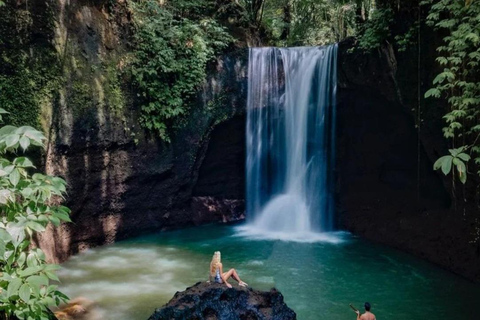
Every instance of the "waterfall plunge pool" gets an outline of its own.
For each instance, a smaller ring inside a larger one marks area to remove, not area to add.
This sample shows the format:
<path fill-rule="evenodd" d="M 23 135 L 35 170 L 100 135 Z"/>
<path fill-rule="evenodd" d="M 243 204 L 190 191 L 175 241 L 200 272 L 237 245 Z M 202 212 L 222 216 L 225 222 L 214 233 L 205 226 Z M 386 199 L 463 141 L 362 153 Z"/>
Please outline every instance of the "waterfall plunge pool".
<path fill-rule="evenodd" d="M 379 319 L 398 320 L 402 319 L 421 320 L 437 317 L 452 319 L 473 320 L 479 318 L 475 307 L 480 299 L 480 286 L 409 255 L 381 245 L 371 243 L 343 232 L 329 233 L 308 242 L 299 242 L 263 239 L 246 236 L 245 227 L 219 226 L 206 226 L 146 236 L 94 249 L 73 257 L 62 265 L 60 289 L 72 298 L 83 296 L 97 303 L 96 319 L 135 320 L 146 320 L 156 308 L 165 304 L 177 291 L 181 291 L 197 282 L 207 280 L 211 256 L 215 250 L 221 250 L 224 268 L 235 267 L 242 278 L 253 288 L 265 290 L 275 287 L 281 291 L 288 306 L 295 310 L 299 320 L 327 319 L 332 320 L 355 319 L 355 315 L 348 305 L 352 303 L 359 309 L 366 300 L 372 304 L 372 310 Z"/>

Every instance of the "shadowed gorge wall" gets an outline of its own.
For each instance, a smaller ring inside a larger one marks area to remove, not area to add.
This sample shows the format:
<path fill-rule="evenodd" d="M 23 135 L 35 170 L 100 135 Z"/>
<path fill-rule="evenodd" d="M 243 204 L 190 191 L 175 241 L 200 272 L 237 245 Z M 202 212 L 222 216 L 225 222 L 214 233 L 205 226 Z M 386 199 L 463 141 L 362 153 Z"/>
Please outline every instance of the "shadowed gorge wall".
<path fill-rule="evenodd" d="M 207 77 L 190 113 L 175 133 L 172 143 L 166 144 L 138 127 L 138 119 L 140 111 L 125 67 L 128 59 L 132 28 L 127 5 L 122 1 L 111 7 L 102 2 L 97 3 L 81 2 L 70 3 L 59 1 L 55 14 L 55 41 L 57 53 L 64 62 L 64 74 L 55 99 L 43 107 L 42 114 L 49 140 L 45 160 L 45 169 L 47 173 L 64 177 L 68 184 L 68 197 L 65 204 L 72 209 L 72 223 L 42 235 L 38 240 L 49 256 L 58 261 L 89 247 L 105 244 L 144 233 L 210 222 L 235 220 L 243 218 L 243 202 L 239 191 L 230 199 L 206 199 L 192 196 L 203 160 L 208 149 L 211 133 L 217 125 L 237 115 L 243 114 L 246 94 L 246 52 L 239 50 L 210 63 Z M 206 214 L 200 214 L 203 208 L 208 208 Z M 234 185 L 231 190 L 243 188 Z"/>
<path fill-rule="evenodd" d="M 199 222 L 213 219 L 217 221 L 227 222 L 240 220 L 245 218 L 245 150 L 246 146 L 245 139 L 245 115 L 242 114 L 220 124 L 213 129 L 203 161 L 198 171 L 198 179 L 193 190 L 192 197 L 192 209 L 194 216 L 194 220 Z"/>
<path fill-rule="evenodd" d="M 245 199 L 245 193 L 245 123 L 246 119 L 244 115 L 240 115 L 226 121 L 215 128 L 212 132 L 209 145 L 204 160 L 203 165 L 200 167 L 198 180 L 193 191 L 193 196 L 205 196 L 220 197 L 238 199 Z"/>
<path fill-rule="evenodd" d="M 337 165 L 337 214 L 339 226 L 366 238 L 393 246 L 414 254 L 476 281 L 480 280 L 478 267 L 480 260 L 480 248 L 472 241 L 473 221 L 460 211 L 456 210 L 439 173 L 433 171 L 433 160 L 429 155 L 436 146 L 431 143 L 431 131 L 426 130 L 419 139 L 411 109 L 412 105 L 405 101 L 404 96 L 412 102 L 417 92 L 405 90 L 412 87 L 399 85 L 407 82 L 405 70 L 397 75 L 397 62 L 394 51 L 386 44 L 370 54 L 348 53 L 348 49 L 353 43 L 343 42 L 340 47 L 339 66 Z"/>

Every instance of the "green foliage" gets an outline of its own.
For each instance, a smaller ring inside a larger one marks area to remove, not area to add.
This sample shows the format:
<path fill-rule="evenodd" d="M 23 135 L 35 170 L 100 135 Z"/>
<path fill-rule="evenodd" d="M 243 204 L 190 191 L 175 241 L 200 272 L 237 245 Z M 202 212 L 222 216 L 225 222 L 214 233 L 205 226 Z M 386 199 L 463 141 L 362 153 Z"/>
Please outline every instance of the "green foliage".
<path fill-rule="evenodd" d="M 113 116 L 121 122 L 124 117 L 124 109 L 126 105 L 126 97 L 124 87 L 124 83 L 122 77 L 125 76 L 123 69 L 119 66 L 124 63 L 115 54 L 103 56 L 101 60 L 94 62 L 88 60 L 77 52 L 81 49 L 75 47 L 75 43 L 68 43 L 67 45 L 75 48 L 71 57 L 65 61 L 63 68 L 66 104 L 73 114 L 76 120 L 80 120 L 85 128 L 97 127 L 99 118 L 108 116 L 109 117 Z"/>
<path fill-rule="evenodd" d="M 126 99 L 123 91 L 121 82 L 120 77 L 120 73 L 117 68 L 115 64 L 109 64 L 104 67 L 104 72 L 106 75 L 106 86 L 104 90 L 105 92 L 105 99 L 110 109 L 118 114 L 123 111 L 126 103 Z"/>
<path fill-rule="evenodd" d="M 242 6 L 247 14 L 248 19 L 252 25 L 258 27 L 261 25 L 265 9 L 265 6 L 266 0 L 240 0 L 238 3 Z"/>
<path fill-rule="evenodd" d="M 358 38 L 358 48 L 368 51 L 377 48 L 386 40 L 391 37 L 391 33 L 390 26 L 393 21 L 393 10 L 390 8 L 386 8 L 382 9 L 378 9 L 373 12 L 370 20 L 366 21 L 361 27 Z"/>
<path fill-rule="evenodd" d="M 262 26 L 272 40 L 271 44 L 279 46 L 306 45 L 322 45 L 341 41 L 349 36 L 357 36 L 360 49 L 368 51 L 377 48 L 386 40 L 391 42 L 395 40 L 400 50 L 404 50 L 416 41 L 418 25 L 414 23 L 406 30 L 401 34 L 393 35 L 391 29 L 394 19 L 395 12 L 399 10 L 400 4 L 396 1 L 352 0 L 240 0 L 236 2 L 250 13 L 247 15 L 251 25 L 258 29 Z M 377 7 L 377 2 L 382 4 Z"/>
<path fill-rule="evenodd" d="M 478 74 L 480 63 L 480 1 L 466 2 L 462 0 L 441 0 L 437 1 L 429 0 L 421 4 L 431 6 L 427 20 L 427 24 L 445 32 L 444 44 L 436 49 L 440 54 L 436 61 L 443 67 L 443 71 L 437 75 L 433 81 L 434 87 L 425 93 L 425 97 L 446 98 L 449 106 L 449 110 L 444 117 L 446 125 L 443 129 L 444 137 L 452 140 L 452 144 L 463 145 L 460 149 L 471 152 L 476 164 L 480 164 L 480 81 Z M 459 176 L 462 182 L 463 177 Z"/>
<path fill-rule="evenodd" d="M 470 157 L 468 154 L 464 153 L 465 147 L 461 147 L 456 149 L 449 149 L 450 155 L 443 156 L 437 160 L 434 164 L 434 170 L 441 169 L 444 175 L 448 175 L 451 171 L 452 165 L 456 167 L 459 179 L 464 185 L 467 178 L 466 164 L 465 163 L 469 161 Z"/>
<path fill-rule="evenodd" d="M 65 295 L 58 291 L 56 285 L 50 285 L 51 280 L 58 281 L 55 271 L 58 266 L 47 263 L 44 252 L 33 245 L 32 238 L 36 232 L 44 232 L 49 222 L 58 227 L 61 221 L 70 221 L 69 215 L 70 210 L 63 206 L 56 204 L 65 192 L 65 181 L 61 178 L 49 176 L 38 173 L 29 174 L 35 167 L 27 157 L 9 157 L 21 150 L 26 151 L 32 146 L 43 146 L 44 137 L 42 133 L 29 126 L 17 127 L 8 125 L 0 128 L 0 270 L 0 312 L 9 317 L 15 317 L 19 319 L 51 319 L 51 313 L 48 308 L 52 306 L 56 306 L 68 299 Z M 5 110 L 0 109 L 0 116 L 6 114 Z"/>
<path fill-rule="evenodd" d="M 163 3 L 155 0 L 142 0 L 131 4 L 134 20 L 136 27 L 134 56 L 131 68 L 133 78 L 138 88 L 142 112 L 140 119 L 142 126 L 158 134 L 165 141 L 170 141 L 171 130 L 187 112 L 189 108 L 189 103 L 206 77 L 206 64 L 222 49 L 229 45 L 232 39 L 220 25 L 213 19 L 201 15 L 208 3 L 204 1 L 180 1 Z"/>
<path fill-rule="evenodd" d="M 258 27 L 260 24 L 266 29 L 273 41 L 274 45 L 281 46 L 304 45 L 321 45 L 328 44 L 340 41 L 349 36 L 353 36 L 356 32 L 355 17 L 359 1 L 337 0 L 333 1 L 327 0 L 282 0 L 260 1 L 250 1 L 244 0 L 239 2 L 248 12 L 252 11 L 252 7 L 258 8 L 258 12 L 254 14 L 249 14 L 250 19 L 253 20 L 252 16 L 261 21 L 256 21 L 249 23 Z M 368 4 L 372 1 L 367 0 L 359 2 Z M 256 7 L 251 4 L 256 2 Z"/>
<path fill-rule="evenodd" d="M 57 62 L 54 57 L 45 52 L 37 59 L 29 56 L 25 53 L 19 51 L 15 57 L 8 57 L 6 52 L 0 55 L 0 63 L 4 69 L 9 69 L 4 72 L 0 72 L 0 108 L 10 110 L 10 114 L 6 116 L 6 120 L 13 125 L 19 125 L 24 124 L 39 128 L 39 121 L 40 107 L 45 100 L 51 99 L 54 91 L 58 87 L 59 81 L 58 79 L 59 71 L 58 67 L 48 65 Z"/>
<path fill-rule="evenodd" d="M 70 89 L 69 94 L 67 98 L 67 103 L 73 110 L 76 117 L 84 117 L 87 113 L 91 109 L 95 108 L 95 102 L 92 98 L 94 94 L 92 89 L 91 84 L 87 83 L 82 79 L 77 79 L 73 83 Z"/>
<path fill-rule="evenodd" d="M 417 19 L 411 26 L 410 26 L 406 33 L 400 35 L 396 35 L 394 38 L 399 52 L 405 51 L 409 48 L 416 44 L 419 44 L 417 43 L 419 28 L 419 24 Z"/>
<path fill-rule="evenodd" d="M 17 76 L 11 77 L 0 75 L 0 106 L 13 111 L 12 116 L 8 116 L 10 123 L 17 125 L 24 123 L 33 126 L 38 127 L 39 123 L 38 114 L 39 116 L 39 108 L 38 103 L 36 103 L 34 86 L 32 86 L 25 72 L 20 74 Z"/>
<path fill-rule="evenodd" d="M 292 2 L 293 16 L 288 44 L 301 44 L 322 45 L 340 41 L 355 33 L 355 5 L 349 3 L 345 4 L 339 2 L 323 1 L 299 0 Z M 304 14 L 308 12 L 311 14 Z"/>

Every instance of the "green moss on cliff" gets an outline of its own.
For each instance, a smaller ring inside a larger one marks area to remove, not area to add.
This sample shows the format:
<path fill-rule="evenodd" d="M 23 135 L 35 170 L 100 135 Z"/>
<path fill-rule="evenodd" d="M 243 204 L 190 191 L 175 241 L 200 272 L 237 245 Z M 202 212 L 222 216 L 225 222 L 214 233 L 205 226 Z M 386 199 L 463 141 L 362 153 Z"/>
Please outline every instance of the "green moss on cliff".
<path fill-rule="evenodd" d="M 118 122 L 124 123 L 124 109 L 127 104 L 126 95 L 124 92 L 122 78 L 123 72 L 117 67 L 119 59 L 114 56 L 105 56 L 100 60 L 96 62 L 91 62 L 87 58 L 80 54 L 81 50 L 73 46 L 72 50 L 74 54 L 65 64 L 64 69 L 66 88 L 66 106 L 76 120 L 81 120 L 86 129 L 97 126 L 98 124 L 113 118 Z"/>
<path fill-rule="evenodd" d="M 52 9 L 48 6 L 44 8 L 42 4 L 34 9 L 28 10 L 16 7 L 11 0 L 6 6 L 0 8 L 0 107 L 10 112 L 5 118 L 6 123 L 18 126 L 27 124 L 36 128 L 40 127 L 39 115 L 42 105 L 53 103 L 60 81 L 60 73 L 59 62 L 50 42 L 53 32 L 53 19 Z M 35 10 L 42 11 L 42 18 L 39 17 Z M 42 32 L 41 36 L 35 33 Z"/>
<path fill-rule="evenodd" d="M 119 71 L 118 64 L 115 59 L 106 64 L 105 63 L 103 67 L 104 71 L 104 81 L 105 99 L 108 106 L 110 110 L 118 115 L 123 113 L 125 107 L 127 103 L 125 94 L 122 88 L 122 71 Z"/>
<path fill-rule="evenodd" d="M 63 117 L 66 109 L 76 121 L 83 117 L 88 118 L 80 120 L 85 124 L 98 125 L 98 118 L 125 118 L 123 112 L 127 103 L 123 83 L 123 72 L 119 66 L 120 56 L 115 52 L 104 54 L 86 54 L 84 46 L 77 38 L 79 30 L 70 31 L 64 21 L 60 21 L 58 15 L 60 11 L 55 1 L 36 3 L 28 7 L 19 7 L 15 1 L 7 1 L 5 6 L 0 8 L 0 107 L 10 112 L 5 118 L 6 122 L 15 125 L 30 125 L 48 131 L 51 124 L 52 115 L 59 112 L 58 106 L 62 105 Z M 102 46 L 103 38 L 98 38 L 97 46 Z M 73 12 L 79 8 L 72 6 L 68 9 Z M 96 117 L 94 123 L 87 119 Z"/>

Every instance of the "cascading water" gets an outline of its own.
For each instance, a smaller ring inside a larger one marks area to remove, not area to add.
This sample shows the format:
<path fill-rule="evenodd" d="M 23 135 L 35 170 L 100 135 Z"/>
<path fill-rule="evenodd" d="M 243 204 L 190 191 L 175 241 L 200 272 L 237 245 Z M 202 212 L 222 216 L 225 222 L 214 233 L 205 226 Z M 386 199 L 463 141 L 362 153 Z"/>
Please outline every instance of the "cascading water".
<path fill-rule="evenodd" d="M 333 172 L 334 168 L 336 68 L 337 45 L 322 47 L 274 48 L 250 48 L 247 118 L 247 211 L 250 221 L 246 228 L 251 233 L 267 236 L 274 235 L 289 239 L 310 239 L 320 232 L 333 230 L 334 199 Z"/>

